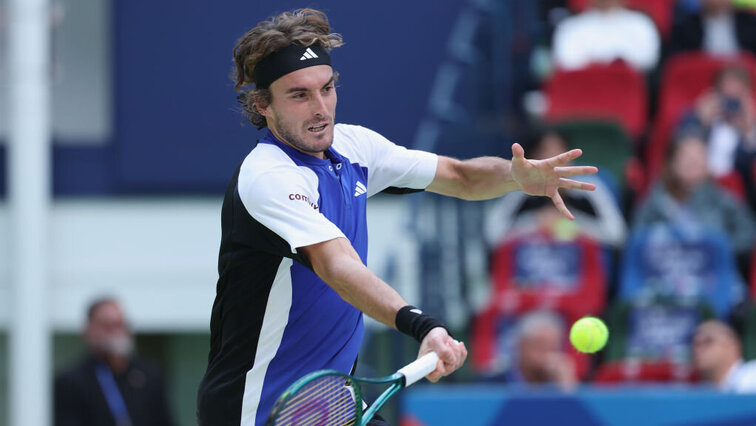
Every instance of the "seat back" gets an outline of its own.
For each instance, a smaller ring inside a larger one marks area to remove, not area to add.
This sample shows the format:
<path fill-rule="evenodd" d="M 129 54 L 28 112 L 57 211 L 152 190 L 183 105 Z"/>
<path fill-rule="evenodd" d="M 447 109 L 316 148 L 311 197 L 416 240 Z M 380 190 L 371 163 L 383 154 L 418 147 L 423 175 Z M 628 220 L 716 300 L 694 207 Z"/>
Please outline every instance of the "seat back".
<path fill-rule="evenodd" d="M 713 311 L 705 304 L 657 303 L 635 303 L 619 302 L 609 311 L 607 322 L 611 334 L 606 348 L 604 362 L 610 364 L 622 364 L 626 362 L 631 366 L 646 363 L 652 365 L 667 364 L 671 367 L 689 365 L 692 360 L 692 341 L 695 331 L 699 324 L 714 317 Z M 638 371 L 625 371 L 623 375 L 639 377 Z M 666 378 L 669 380 L 680 379 L 679 375 L 672 374 Z"/>
<path fill-rule="evenodd" d="M 569 148 L 582 148 L 583 154 L 575 163 L 597 166 L 603 172 L 609 173 L 618 187 L 622 187 L 625 182 L 627 164 L 633 153 L 633 144 L 628 135 L 617 123 L 610 121 L 592 121 L 582 120 L 578 121 L 564 121 L 554 126 L 565 136 L 569 144 Z"/>
<path fill-rule="evenodd" d="M 545 83 L 545 92 L 549 101 L 545 119 L 550 122 L 579 119 L 615 121 L 621 125 L 629 135 L 636 139 L 645 129 L 647 121 L 647 92 L 644 76 L 622 61 L 616 61 L 610 64 L 595 64 L 579 70 L 557 70 Z"/>
<path fill-rule="evenodd" d="M 558 310 L 570 318 L 576 319 L 583 315 L 601 313 L 605 305 L 606 280 L 601 247 L 589 237 L 579 236 L 570 240 L 560 240 L 556 236 L 543 232 L 518 236 L 513 239 L 505 240 L 495 251 L 492 257 L 491 277 L 492 281 L 492 302 L 505 312 L 517 313 L 539 308 L 549 308 Z"/>
<path fill-rule="evenodd" d="M 735 304 L 740 300 L 740 292 L 744 286 L 737 270 L 733 254 L 726 234 L 717 230 L 702 228 L 689 229 L 669 224 L 658 224 L 645 228 L 633 230 L 630 235 L 622 261 L 620 273 L 618 297 L 621 301 L 631 303 L 645 303 L 657 301 L 692 304 L 703 303 L 709 305 L 719 318 L 726 318 Z"/>
<path fill-rule="evenodd" d="M 635 383 L 693 383 L 697 382 L 701 379 L 696 373 L 691 364 L 677 362 L 661 361 L 617 360 L 602 363 L 597 369 L 593 379 L 593 383 L 601 385 L 626 383 L 630 382 Z"/>

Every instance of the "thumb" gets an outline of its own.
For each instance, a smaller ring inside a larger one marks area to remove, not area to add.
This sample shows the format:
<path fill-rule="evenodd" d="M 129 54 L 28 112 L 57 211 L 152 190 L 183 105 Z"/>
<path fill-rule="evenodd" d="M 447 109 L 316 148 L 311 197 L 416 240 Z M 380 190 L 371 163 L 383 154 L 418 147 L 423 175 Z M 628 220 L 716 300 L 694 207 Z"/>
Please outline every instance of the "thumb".
<path fill-rule="evenodd" d="M 524 150 L 520 144 L 519 143 L 515 143 L 512 145 L 512 149 L 513 159 L 524 159 Z"/>

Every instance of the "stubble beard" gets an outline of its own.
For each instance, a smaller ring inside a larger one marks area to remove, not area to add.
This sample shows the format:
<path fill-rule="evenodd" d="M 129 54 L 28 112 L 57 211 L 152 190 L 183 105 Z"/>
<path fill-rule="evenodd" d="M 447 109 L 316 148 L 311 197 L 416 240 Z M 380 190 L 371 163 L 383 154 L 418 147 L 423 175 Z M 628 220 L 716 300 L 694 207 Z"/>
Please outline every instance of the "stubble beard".
<path fill-rule="evenodd" d="M 278 120 L 274 123 L 277 130 L 282 141 L 289 144 L 298 150 L 311 155 L 321 154 L 328 150 L 333 142 L 333 131 L 334 121 L 331 117 L 325 119 L 328 123 L 328 127 L 327 131 L 331 132 L 331 133 L 324 147 L 320 142 L 315 146 L 311 143 L 307 142 L 298 136 L 288 124 Z M 308 132 L 307 128 L 311 124 L 305 124 L 305 132 Z"/>

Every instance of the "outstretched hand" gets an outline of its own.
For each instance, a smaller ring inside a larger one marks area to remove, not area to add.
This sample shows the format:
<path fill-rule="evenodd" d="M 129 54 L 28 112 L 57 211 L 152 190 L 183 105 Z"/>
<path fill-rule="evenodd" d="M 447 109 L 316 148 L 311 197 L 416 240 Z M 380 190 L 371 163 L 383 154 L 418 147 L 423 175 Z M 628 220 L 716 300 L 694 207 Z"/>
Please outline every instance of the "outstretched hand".
<path fill-rule="evenodd" d="M 598 169 L 592 166 L 564 166 L 582 155 L 582 150 L 574 149 L 551 158 L 540 160 L 525 159 L 524 150 L 520 144 L 516 143 L 512 146 L 513 157 L 511 164 L 511 175 L 522 191 L 529 195 L 544 196 L 551 198 L 554 204 L 561 213 L 571 221 L 575 218 L 567 208 L 558 191 L 561 188 L 587 190 L 594 190 L 596 185 L 577 181 L 568 178 L 580 175 L 597 173 Z"/>

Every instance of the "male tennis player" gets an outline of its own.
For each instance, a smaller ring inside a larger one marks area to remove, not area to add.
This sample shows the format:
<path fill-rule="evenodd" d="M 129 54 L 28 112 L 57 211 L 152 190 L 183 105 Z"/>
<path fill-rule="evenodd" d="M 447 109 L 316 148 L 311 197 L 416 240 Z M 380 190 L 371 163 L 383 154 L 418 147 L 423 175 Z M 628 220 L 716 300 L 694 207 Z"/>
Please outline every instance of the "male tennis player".
<path fill-rule="evenodd" d="M 342 43 L 339 34 L 332 34 L 326 15 L 318 11 L 306 9 L 281 14 L 261 23 L 244 35 L 235 47 L 236 86 L 250 122 L 269 130 L 242 162 L 228 186 L 222 210 L 222 232 L 217 293 L 212 312 L 209 365 L 199 389 L 198 408 L 200 426 L 263 425 L 277 397 L 296 379 L 317 369 L 335 369 L 348 374 L 354 366 L 363 335 L 362 312 L 420 341 L 420 355 L 434 350 L 441 357 L 436 370 L 427 377 L 433 382 L 461 367 L 467 355 L 465 345 L 451 338 L 442 323 L 412 306 L 365 266 L 367 254 L 366 199 L 388 188 L 423 190 L 470 200 L 490 199 L 515 190 L 549 196 L 567 217 L 572 218 L 557 192 L 558 188 L 594 189 L 592 185 L 571 181 L 568 177 L 597 171 L 592 167 L 561 167 L 581 154 L 577 149 L 543 161 L 525 160 L 522 147 L 513 144 L 513 161 L 489 157 L 463 161 L 399 147 L 375 132 L 357 125 L 335 124 L 336 80 L 328 52 Z"/>

